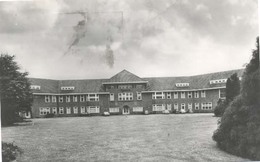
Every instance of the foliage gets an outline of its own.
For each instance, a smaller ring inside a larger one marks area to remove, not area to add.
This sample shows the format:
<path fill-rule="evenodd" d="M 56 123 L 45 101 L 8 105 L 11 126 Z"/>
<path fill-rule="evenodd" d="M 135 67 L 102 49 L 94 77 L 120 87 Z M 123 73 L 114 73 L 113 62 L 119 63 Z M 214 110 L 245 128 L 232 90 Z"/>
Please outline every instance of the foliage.
<path fill-rule="evenodd" d="M 214 112 L 215 116 L 220 117 L 222 116 L 225 110 L 228 105 L 228 102 L 227 104 L 226 100 L 219 99 L 219 100 L 216 107 L 215 106 Z"/>
<path fill-rule="evenodd" d="M 53 113 L 47 113 L 45 116 L 45 118 L 54 118 L 55 116 L 55 114 Z"/>
<path fill-rule="evenodd" d="M 0 59 L 0 84 L 1 106 L 1 113 L 2 125 L 8 125 L 12 124 L 17 121 L 18 113 L 22 111 L 30 111 L 30 109 L 32 101 L 32 94 L 30 90 L 30 85 L 29 81 L 27 77 L 28 73 L 26 72 L 20 72 L 20 68 L 14 60 L 14 56 L 10 56 L 6 54 L 1 54 Z"/>
<path fill-rule="evenodd" d="M 244 72 L 242 80 L 241 91 L 240 95 L 233 100 L 230 104 L 225 111 L 223 116 L 220 121 L 218 129 L 214 133 L 213 138 L 217 143 L 218 146 L 222 149 L 233 154 L 234 154 L 254 160 L 260 160 L 260 97 L 260 81 L 259 58 L 259 37 L 257 40 L 257 48 L 253 52 L 253 56 L 250 62 L 247 66 Z"/>
<path fill-rule="evenodd" d="M 3 162 L 7 162 L 16 160 L 17 156 L 23 153 L 21 149 L 22 148 L 20 148 L 12 143 L 10 143 L 2 142 L 2 160 Z"/>

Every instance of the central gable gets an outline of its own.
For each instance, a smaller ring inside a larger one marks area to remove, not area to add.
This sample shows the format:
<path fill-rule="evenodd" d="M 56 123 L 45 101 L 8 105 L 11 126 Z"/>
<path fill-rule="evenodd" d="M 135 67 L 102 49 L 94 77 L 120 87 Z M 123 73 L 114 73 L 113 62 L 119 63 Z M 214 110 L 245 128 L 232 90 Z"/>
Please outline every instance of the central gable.
<path fill-rule="evenodd" d="M 144 80 L 137 76 L 133 74 L 126 70 L 124 70 L 120 72 L 109 79 L 108 82 L 114 82 L 112 83 L 123 82 L 144 82 Z"/>

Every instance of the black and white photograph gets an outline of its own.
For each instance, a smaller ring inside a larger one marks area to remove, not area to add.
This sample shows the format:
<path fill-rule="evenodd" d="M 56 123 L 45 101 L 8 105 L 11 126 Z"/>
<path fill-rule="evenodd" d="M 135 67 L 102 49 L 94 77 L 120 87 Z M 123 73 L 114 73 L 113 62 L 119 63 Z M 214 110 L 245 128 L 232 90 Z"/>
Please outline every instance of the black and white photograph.
<path fill-rule="evenodd" d="M 7 162 L 144 162 L 231 162 L 260 161 L 260 86 L 259 33 L 259 0 L 58 0 L 0 0 L 0 98 L 1 120 L 1 150 L 0 161 Z"/>

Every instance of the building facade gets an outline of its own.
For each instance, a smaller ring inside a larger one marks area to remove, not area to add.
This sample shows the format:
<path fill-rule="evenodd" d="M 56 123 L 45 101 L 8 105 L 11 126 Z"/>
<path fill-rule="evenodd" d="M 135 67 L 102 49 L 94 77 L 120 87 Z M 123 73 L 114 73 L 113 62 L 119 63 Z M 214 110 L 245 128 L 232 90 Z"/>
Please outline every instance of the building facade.
<path fill-rule="evenodd" d="M 108 111 L 110 115 L 133 114 L 142 114 L 146 113 L 153 114 L 162 113 L 166 110 L 169 112 L 177 112 L 181 111 L 197 113 L 212 112 L 219 99 L 225 98 L 225 84 L 228 77 L 235 73 L 241 78 L 244 69 L 221 72 L 194 76 L 178 77 L 161 77 L 141 78 L 125 70 L 122 71 L 109 79 L 68 80 L 54 80 L 30 78 L 32 91 L 34 96 L 32 108 L 32 117 L 45 117 L 46 114 L 53 114 L 58 117 L 67 116 L 97 115 L 101 115 Z"/>

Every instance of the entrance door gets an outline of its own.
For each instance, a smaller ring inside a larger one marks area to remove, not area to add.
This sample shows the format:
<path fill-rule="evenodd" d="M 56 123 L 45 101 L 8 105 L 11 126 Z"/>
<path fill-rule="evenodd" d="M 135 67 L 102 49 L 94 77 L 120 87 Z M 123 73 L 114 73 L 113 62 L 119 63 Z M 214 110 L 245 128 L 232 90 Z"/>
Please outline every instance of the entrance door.
<path fill-rule="evenodd" d="M 129 106 L 124 106 L 123 109 L 122 114 L 126 115 L 124 114 L 130 114 L 130 110 Z"/>

